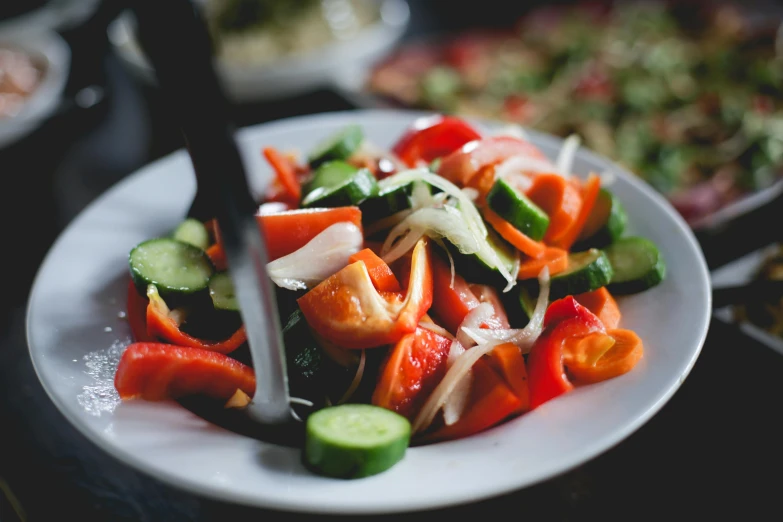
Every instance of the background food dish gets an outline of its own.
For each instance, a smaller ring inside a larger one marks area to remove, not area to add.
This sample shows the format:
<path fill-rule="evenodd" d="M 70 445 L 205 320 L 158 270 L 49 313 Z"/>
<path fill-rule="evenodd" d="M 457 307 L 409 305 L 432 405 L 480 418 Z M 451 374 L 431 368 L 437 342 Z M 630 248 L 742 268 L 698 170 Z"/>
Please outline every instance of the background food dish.
<path fill-rule="evenodd" d="M 705 2 L 682 4 L 674 2 L 595 2 L 582 5 L 537 8 L 524 16 L 511 29 L 472 31 L 436 40 L 410 44 L 377 65 L 370 76 L 344 84 L 347 91 L 375 95 L 376 101 L 363 97 L 365 103 L 391 102 L 397 106 L 425 108 L 508 120 L 562 136 L 577 132 L 589 147 L 616 160 L 663 192 L 694 228 L 726 218 L 740 210 L 739 201 L 750 194 L 780 189 L 783 158 L 776 151 L 781 143 L 777 127 L 783 96 L 783 80 L 780 74 L 780 16 L 769 10 L 762 18 L 751 4 Z"/>
<path fill-rule="evenodd" d="M 231 2 L 201 2 L 217 38 L 217 69 L 228 95 L 238 102 L 249 102 L 283 97 L 330 85 L 350 71 L 367 67 L 390 50 L 407 28 L 410 15 L 408 5 L 404 0 L 374 0 L 354 2 L 359 9 L 352 10 L 352 2 L 337 0 L 301 3 L 251 0 L 239 0 Z M 131 13 L 125 12 L 108 27 L 110 41 L 127 67 L 145 81 L 154 82 L 154 74 L 135 37 L 134 20 Z M 268 24 L 240 28 L 227 17 L 217 16 L 224 11 L 211 8 L 216 5 L 249 5 L 252 15 L 242 20 L 268 16 L 276 21 Z M 327 13 L 334 19 L 329 26 Z M 222 30 L 218 21 L 225 19 Z"/>
<path fill-rule="evenodd" d="M 0 147 L 17 140 L 28 134 L 57 109 L 67 80 L 70 62 L 70 49 L 65 41 L 54 31 L 33 31 L 7 30 L 0 33 L 0 53 L 4 49 L 27 56 L 39 75 L 34 81 L 36 86 L 22 98 L 16 108 L 10 109 L 7 115 L 3 117 L 4 110 L 0 109 Z M 19 58 L 5 56 L 5 59 L 14 61 Z M 0 62 L 0 76 L 4 66 Z M 0 87 L 0 91 L 5 91 L 6 87 Z M 9 92 L 13 89 L 8 85 Z M 6 82 L 0 81 L 1 86 Z"/>
<path fill-rule="evenodd" d="M 630 226 L 637 233 L 655 241 L 671 265 L 666 281 L 645 295 L 620 302 L 628 325 L 649 341 L 646 358 L 634 374 L 576 393 L 550 408 L 476 438 L 414 449 L 404 463 L 370 481 L 328 483 L 302 474 L 297 450 L 267 445 L 211 425 L 175 403 L 117 405 L 111 393 L 112 365 L 129 330 L 120 315 L 126 284 L 124 261 L 131 246 L 178 223 L 187 209 L 195 187 L 187 156 L 181 151 L 147 167 L 109 191 L 80 215 L 57 241 L 38 273 L 29 303 L 28 336 L 32 358 L 42 383 L 64 415 L 93 442 L 128 464 L 185 489 L 241 503 L 298 511 L 342 513 L 383 512 L 431 508 L 486 498 L 549 478 L 609 449 L 652 417 L 680 386 L 698 357 L 708 324 L 710 303 L 706 266 L 690 231 L 672 209 L 652 190 L 618 169 L 613 189 L 630 210 Z M 259 150 L 263 145 L 307 150 L 348 123 L 359 123 L 372 141 L 387 147 L 419 113 L 373 111 L 349 112 L 296 118 L 242 131 L 240 139 L 251 172 L 265 172 Z M 577 155 L 575 173 L 615 168 L 583 148 Z M 555 156 L 561 142 L 534 132 L 530 139 L 548 155 Z M 85 243 L 102 246 L 100 253 L 83 249 Z M 72 277 L 61 278 L 63 269 Z M 149 212 L 137 212 L 142 204 Z M 608 400 L 613 408 L 601 408 Z"/>

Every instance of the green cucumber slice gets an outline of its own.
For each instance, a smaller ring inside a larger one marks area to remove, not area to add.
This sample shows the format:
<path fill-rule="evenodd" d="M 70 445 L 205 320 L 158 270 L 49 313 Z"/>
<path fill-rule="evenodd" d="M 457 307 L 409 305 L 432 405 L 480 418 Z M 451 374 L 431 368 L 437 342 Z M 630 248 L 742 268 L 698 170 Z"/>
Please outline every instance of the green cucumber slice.
<path fill-rule="evenodd" d="M 583 230 L 574 246 L 574 250 L 586 250 L 590 248 L 602 248 L 618 240 L 624 232 L 627 224 L 627 214 L 619 199 L 612 193 L 605 188 L 601 188 L 595 205 L 585 224 Z"/>
<path fill-rule="evenodd" d="M 382 190 L 375 196 L 367 199 L 360 205 L 363 220 L 367 222 L 372 222 L 392 215 L 400 211 L 411 208 L 411 196 L 414 190 L 414 187 L 420 185 L 431 194 L 437 191 L 430 185 L 423 181 L 414 181 L 402 185 L 389 187 Z"/>
<path fill-rule="evenodd" d="M 208 248 L 210 241 L 210 235 L 205 225 L 199 220 L 192 218 L 188 218 L 178 225 L 173 232 L 172 237 L 177 240 L 191 244 L 203 250 Z"/>
<path fill-rule="evenodd" d="M 666 267 L 664 260 L 655 244 L 646 238 L 632 236 L 619 239 L 605 249 L 607 257 L 613 268 L 614 274 L 608 288 L 612 293 L 619 295 L 637 293 L 648 289 L 662 282 L 665 277 Z"/>
<path fill-rule="evenodd" d="M 387 470 L 403 459 L 410 442 L 411 432 L 410 422 L 404 417 L 393 411 L 377 406 L 366 404 L 343 404 L 316 411 L 307 418 L 303 459 L 308 468 L 319 474 L 336 478 L 350 479 L 372 476 Z"/>
<path fill-rule="evenodd" d="M 302 207 L 333 207 L 357 205 L 378 194 L 378 187 L 376 179 L 370 171 L 365 168 L 359 169 L 349 164 L 339 160 L 323 163 L 316 171 L 307 188 L 308 190 L 302 201 Z"/>
<path fill-rule="evenodd" d="M 228 272 L 224 271 L 213 274 L 209 281 L 209 293 L 215 309 L 231 311 L 239 311 L 239 304 L 236 295 L 233 283 Z"/>
<path fill-rule="evenodd" d="M 501 217 L 512 224 L 515 228 L 534 240 L 539 241 L 544 237 L 550 221 L 548 215 L 539 207 L 523 194 L 517 191 L 503 179 L 497 179 L 487 194 L 486 198 L 488 207 Z"/>
<path fill-rule="evenodd" d="M 472 254 L 462 254 L 456 245 L 446 239 L 445 243 L 453 257 L 457 270 L 472 282 L 489 284 L 495 286 L 505 287 L 507 282 L 498 269 L 494 267 L 478 253 Z M 495 251 L 504 267 L 513 274 L 515 262 L 515 249 L 498 235 L 493 229 L 488 228 L 487 243 Z"/>
<path fill-rule="evenodd" d="M 316 167 L 328 161 L 335 160 L 346 160 L 358 149 L 364 138 L 363 131 L 359 125 L 353 124 L 345 127 L 335 134 L 318 144 L 312 151 L 308 158 L 308 161 L 311 167 Z"/>
<path fill-rule="evenodd" d="M 550 281 L 550 293 L 549 300 L 553 301 L 571 295 L 575 295 L 592 291 L 609 284 L 612 279 L 613 273 L 612 266 L 606 254 L 598 249 L 591 249 L 586 251 L 569 254 L 568 266 L 567 270 L 552 277 Z"/>
<path fill-rule="evenodd" d="M 148 284 L 155 285 L 163 298 L 179 296 L 183 297 L 207 291 L 209 281 L 214 271 L 214 267 L 203 250 L 191 244 L 171 238 L 157 238 L 142 242 L 132 249 L 129 255 L 129 264 L 131 276 L 140 293 L 145 294 Z"/>

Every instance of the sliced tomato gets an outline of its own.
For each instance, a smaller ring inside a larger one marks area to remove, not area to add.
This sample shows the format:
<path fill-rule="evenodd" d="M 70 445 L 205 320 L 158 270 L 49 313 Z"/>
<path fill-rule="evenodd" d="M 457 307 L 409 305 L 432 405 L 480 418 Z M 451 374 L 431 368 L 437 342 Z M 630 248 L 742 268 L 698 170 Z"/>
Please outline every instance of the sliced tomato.
<path fill-rule="evenodd" d="M 493 136 L 469 142 L 444 158 L 438 170 L 439 174 L 458 186 L 463 187 L 468 185 L 472 177 L 478 173 L 482 168 L 499 163 L 514 156 L 523 156 L 543 160 L 547 160 L 546 156 L 534 145 L 525 140 L 510 136 Z"/>
<path fill-rule="evenodd" d="M 228 356 L 212 351 L 161 343 L 144 342 L 130 344 L 121 357 L 114 379 L 115 387 L 122 399 L 139 398 L 152 401 L 170 399 L 191 395 L 204 395 L 219 399 L 227 400 L 239 389 L 251 397 L 255 392 L 255 378 L 253 369 Z"/>
<path fill-rule="evenodd" d="M 360 261 L 352 263 L 328 278 L 299 298 L 297 302 L 308 323 L 320 336 L 342 347 L 361 349 L 396 343 L 405 335 L 414 332 L 420 320 L 431 306 L 433 287 L 429 247 L 426 239 L 421 239 L 413 249 L 409 281 L 404 299 L 395 293 L 380 294 L 375 288 L 364 263 Z"/>
<path fill-rule="evenodd" d="M 448 155 L 466 143 L 482 138 L 480 134 L 469 124 L 462 119 L 451 116 L 434 115 L 417 119 L 392 148 L 392 152 L 400 158 L 409 167 L 425 166 L 435 159 Z"/>
<path fill-rule="evenodd" d="M 452 286 L 452 277 L 450 265 L 438 255 L 432 254 L 433 293 L 432 312 L 444 328 L 452 333 L 456 332 L 468 312 L 481 303 L 463 277 L 455 272 Z"/>
<path fill-rule="evenodd" d="M 451 344 L 451 340 L 425 328 L 417 328 L 415 332 L 405 336 L 390 350 L 381 367 L 380 376 L 372 397 L 372 403 L 394 411 L 413 421 L 426 399 L 446 373 L 446 364 Z"/>

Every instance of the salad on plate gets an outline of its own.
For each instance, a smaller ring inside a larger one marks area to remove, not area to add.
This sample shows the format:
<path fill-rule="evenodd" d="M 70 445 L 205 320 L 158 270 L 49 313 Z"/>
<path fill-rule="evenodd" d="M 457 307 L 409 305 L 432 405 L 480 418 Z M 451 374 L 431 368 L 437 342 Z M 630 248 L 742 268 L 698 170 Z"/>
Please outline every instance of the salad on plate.
<path fill-rule="evenodd" d="M 646 291 L 665 279 L 666 264 L 654 242 L 626 232 L 626 213 L 604 173 L 575 176 L 570 168 L 580 140 L 567 138 L 557 158 L 548 158 L 517 129 L 491 134 L 462 119 L 438 114 L 417 119 L 388 151 L 373 145 L 358 125 L 348 125 L 303 156 L 268 146 L 261 152 L 276 173 L 255 215 L 268 249 L 268 275 L 275 284 L 292 403 L 307 406 L 302 459 L 312 471 L 331 477 L 354 478 L 382 473 L 404 458 L 407 447 L 470 437 L 537 408 L 578 387 L 593 385 L 631 372 L 644 355 L 644 340 L 622 324 L 622 296 Z M 200 396 L 224 408 L 244 409 L 254 395 L 255 381 L 242 319 L 216 221 L 184 219 L 169 235 L 147 239 L 129 250 L 127 316 L 135 341 L 124 351 L 115 375 L 115 386 L 122 400 L 161 400 Z"/>

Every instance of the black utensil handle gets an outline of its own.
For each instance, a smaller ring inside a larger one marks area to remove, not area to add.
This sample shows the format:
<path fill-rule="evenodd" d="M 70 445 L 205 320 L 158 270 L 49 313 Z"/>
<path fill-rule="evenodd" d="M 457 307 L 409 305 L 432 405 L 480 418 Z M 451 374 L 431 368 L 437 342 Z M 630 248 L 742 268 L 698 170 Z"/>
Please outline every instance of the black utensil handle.
<path fill-rule="evenodd" d="M 197 179 L 197 195 L 190 214 L 203 220 L 215 218 L 220 229 L 230 273 L 233 280 L 256 369 L 263 369 L 263 379 L 257 379 L 253 402 L 259 406 L 248 409 L 264 423 L 284 424 L 293 420 L 289 402 L 286 362 L 274 289 L 265 269 L 268 261 L 263 234 L 255 219 L 257 205 L 251 194 L 243 161 L 234 138 L 235 128 L 228 116 L 229 106 L 214 68 L 212 43 L 206 25 L 198 8 L 189 0 L 139 0 L 133 4 L 137 18 L 138 33 L 143 47 L 153 66 L 168 106 L 181 126 Z"/>

